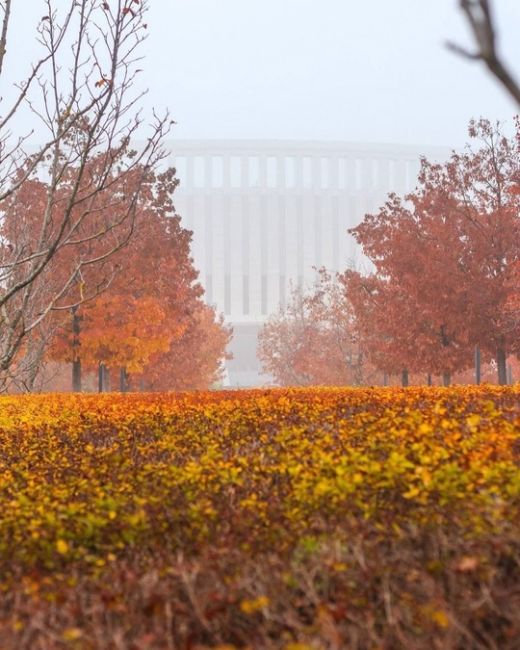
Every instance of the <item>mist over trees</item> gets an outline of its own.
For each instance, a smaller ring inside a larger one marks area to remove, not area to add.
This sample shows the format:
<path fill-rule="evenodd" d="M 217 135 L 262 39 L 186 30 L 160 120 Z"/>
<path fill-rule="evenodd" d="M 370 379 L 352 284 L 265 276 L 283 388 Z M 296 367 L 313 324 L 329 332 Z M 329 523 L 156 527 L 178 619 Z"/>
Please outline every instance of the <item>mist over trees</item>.
<path fill-rule="evenodd" d="M 190 256 L 191 234 L 183 228 L 171 199 L 178 184 L 175 169 L 165 169 L 164 139 L 172 125 L 168 113 L 142 115 L 142 49 L 148 33 L 148 0 L 120 0 L 116 2 L 47 0 L 35 34 L 40 53 L 0 103 L 0 390 L 36 390 L 45 380 L 45 369 L 58 362 L 72 365 L 71 388 L 84 389 L 84 373 L 98 373 L 100 390 L 117 383 L 121 390 L 204 387 L 219 381 L 231 333 L 215 310 L 204 304 L 202 287 Z M 416 191 L 404 196 L 390 195 L 385 205 L 350 231 L 375 270 L 367 275 L 351 269 L 336 277 L 322 270 L 313 289 L 295 289 L 286 308 L 270 319 L 261 332 L 259 354 L 265 369 L 281 384 L 366 384 L 399 375 L 406 384 L 411 374 L 440 378 L 448 385 L 456 374 L 472 370 L 476 349 L 482 362 L 496 365 L 498 383 L 507 383 L 507 358 L 519 353 L 518 294 L 519 125 L 513 138 L 504 137 L 498 124 L 481 120 L 470 125 L 471 146 L 442 165 L 423 160 Z M 520 96 L 517 80 L 499 53 L 492 3 L 487 0 L 459 1 L 474 38 L 474 52 L 450 45 L 458 54 L 484 63 L 518 103 Z M 10 81 L 13 62 L 12 0 L 0 2 L 0 80 Z M 21 133 L 18 125 L 20 116 L 29 116 L 36 129 Z"/>
<path fill-rule="evenodd" d="M 442 377 L 443 384 L 448 385 L 453 375 L 471 369 L 476 348 L 485 362 L 493 361 L 496 366 L 498 384 L 507 384 L 507 356 L 519 354 L 520 326 L 518 303 L 518 277 L 520 261 L 520 230 L 518 218 L 520 206 L 520 125 L 517 119 L 515 134 L 509 138 L 502 133 L 501 126 L 482 119 L 469 124 L 470 143 L 462 153 L 454 153 L 445 164 L 435 164 L 423 159 L 416 190 L 403 197 L 392 194 L 377 213 L 368 215 L 351 232 L 373 266 L 373 272 L 366 275 L 349 269 L 339 278 L 344 294 L 336 304 L 342 314 L 327 312 L 323 319 L 313 316 L 309 306 L 320 300 L 320 286 L 304 298 L 297 293 L 287 309 L 266 325 L 261 335 L 260 354 L 266 370 L 282 383 L 290 382 L 290 373 L 304 367 L 302 355 L 324 369 L 333 366 L 332 346 L 317 339 L 308 346 L 309 337 L 321 329 L 333 330 L 339 317 L 349 322 L 343 329 L 356 344 L 360 358 L 386 375 L 402 375 L 403 385 L 408 383 L 410 373 Z M 305 383 L 325 383 L 316 368 Z M 360 383 L 359 378 L 345 377 L 346 383 Z"/>
<path fill-rule="evenodd" d="M 271 316 L 260 332 L 258 354 L 265 372 L 273 376 L 277 382 L 283 385 L 359 385 L 370 381 L 374 371 L 367 362 L 358 340 L 353 307 L 346 295 L 339 278 L 322 269 L 318 272 L 315 285 L 306 291 L 300 286 L 294 287 L 289 298 L 288 304 L 277 313 Z"/>

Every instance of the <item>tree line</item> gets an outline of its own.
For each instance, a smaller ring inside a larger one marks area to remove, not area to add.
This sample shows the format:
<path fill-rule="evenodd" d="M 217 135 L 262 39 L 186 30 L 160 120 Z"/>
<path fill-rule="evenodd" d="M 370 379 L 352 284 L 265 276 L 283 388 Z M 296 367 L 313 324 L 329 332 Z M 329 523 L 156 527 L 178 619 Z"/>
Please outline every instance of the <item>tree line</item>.
<path fill-rule="evenodd" d="M 111 388 L 157 390 L 189 388 L 205 388 L 218 380 L 230 333 L 213 309 L 204 303 L 202 289 L 190 255 L 191 232 L 183 228 L 173 203 L 173 194 L 178 183 L 173 167 L 161 172 L 136 168 L 134 174 L 114 179 L 102 193 L 98 192 L 88 220 L 76 230 L 75 241 L 56 252 L 41 277 L 33 283 L 33 297 L 29 304 L 32 315 L 52 302 L 54 307 L 40 323 L 26 334 L 10 368 L 10 387 L 30 390 L 55 387 L 46 366 L 56 372 L 55 361 L 72 365 L 72 390 L 81 391 L 84 372 L 97 372 L 100 391 L 109 388 L 108 372 L 112 371 Z M 31 246 L 41 227 L 41 216 L 48 191 L 48 183 L 37 178 L 26 182 L 3 203 L 2 237 L 6 246 Z M 124 245 L 116 248 L 118 224 L 114 223 L 114 211 L 128 212 L 131 201 L 133 214 Z M 78 197 L 88 196 L 92 191 L 89 179 L 95 178 L 101 162 L 98 156 L 88 161 Z M 84 256 L 97 262 L 82 266 L 64 292 L 65 280 Z M 71 187 L 62 185 L 65 202 Z M 77 169 L 69 169 L 72 184 Z M 132 184 L 138 182 L 142 185 L 138 194 Z M 110 255 L 105 255 L 108 238 Z"/>
<path fill-rule="evenodd" d="M 66 362 L 73 366 L 67 388 L 82 389 L 85 385 L 85 370 L 98 372 L 100 390 L 108 386 L 108 372 L 112 370 L 112 387 L 157 389 L 206 387 L 219 378 L 220 367 L 230 333 L 213 310 L 205 305 L 190 254 L 191 233 L 182 227 L 171 200 L 177 182 L 174 170 L 165 168 L 164 140 L 173 125 L 168 112 L 143 114 L 142 49 L 148 33 L 148 0 L 45 0 L 32 37 L 37 43 L 37 58 L 28 65 L 25 76 L 17 80 L 12 74 L 21 50 L 14 47 L 13 15 L 22 5 L 5 0 L 0 3 L 0 80 L 4 85 L 0 104 L 0 391 L 50 389 L 57 384 L 44 382 Z"/>
<path fill-rule="evenodd" d="M 499 385 L 509 382 L 507 360 L 520 354 L 520 123 L 516 119 L 514 136 L 506 137 L 500 125 L 483 119 L 469 123 L 469 143 L 463 152 L 454 152 L 443 165 L 423 159 L 416 189 L 405 196 L 390 194 L 385 204 L 350 231 L 370 262 L 371 273 L 350 269 L 334 278 L 322 270 L 317 286 L 306 292 L 296 289 L 288 305 L 270 319 L 260 334 L 259 354 L 265 368 L 279 383 L 290 383 L 289 369 L 295 372 L 296 383 L 380 383 L 380 377 L 399 376 L 405 386 L 413 373 L 429 381 L 438 376 L 447 385 L 455 374 L 467 372 L 475 364 L 493 364 Z"/>

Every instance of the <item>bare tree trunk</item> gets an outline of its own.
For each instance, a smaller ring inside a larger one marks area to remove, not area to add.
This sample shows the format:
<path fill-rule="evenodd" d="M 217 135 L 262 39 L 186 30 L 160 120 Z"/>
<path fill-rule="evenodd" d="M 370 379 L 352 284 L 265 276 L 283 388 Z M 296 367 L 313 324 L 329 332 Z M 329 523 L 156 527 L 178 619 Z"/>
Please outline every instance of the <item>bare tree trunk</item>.
<path fill-rule="evenodd" d="M 506 356 L 506 352 L 504 347 L 500 347 L 497 349 L 496 358 L 497 365 L 498 383 L 500 385 L 507 385 L 507 375 Z"/>
<path fill-rule="evenodd" d="M 105 385 L 105 381 L 104 365 L 103 363 L 99 363 L 98 368 L 98 390 L 99 394 L 104 392 Z"/>
<path fill-rule="evenodd" d="M 409 385 L 409 374 L 407 369 L 404 369 L 402 372 L 402 386 L 404 387 L 408 387 Z"/>
<path fill-rule="evenodd" d="M 72 365 L 72 388 L 73 392 L 82 392 L 82 370 L 81 359 L 77 359 L 73 360 Z"/>
<path fill-rule="evenodd" d="M 443 386 L 445 387 L 449 387 L 451 384 L 451 372 L 447 371 L 446 371 L 442 373 Z"/>
<path fill-rule="evenodd" d="M 71 310 L 72 316 L 72 321 L 73 339 L 72 343 L 73 349 L 72 374 L 72 392 L 81 392 L 82 388 L 82 373 L 80 353 L 80 348 L 81 320 L 78 314 L 78 306 L 74 306 Z"/>
<path fill-rule="evenodd" d="M 46 349 L 46 344 L 42 341 L 36 350 L 33 351 L 32 358 L 27 371 L 27 377 L 24 382 L 24 390 L 29 393 L 34 392 L 37 377 L 44 367 L 44 357 Z"/>
<path fill-rule="evenodd" d="M 128 392 L 128 376 L 127 372 L 125 368 L 120 368 L 120 392 L 124 393 Z"/>
<path fill-rule="evenodd" d="M 477 343 L 477 345 L 475 349 L 475 381 L 477 385 L 480 385 L 481 381 L 481 354 L 480 347 Z"/>
<path fill-rule="evenodd" d="M 432 385 L 432 375 L 429 373 L 428 372 L 427 379 L 427 384 L 430 388 Z"/>

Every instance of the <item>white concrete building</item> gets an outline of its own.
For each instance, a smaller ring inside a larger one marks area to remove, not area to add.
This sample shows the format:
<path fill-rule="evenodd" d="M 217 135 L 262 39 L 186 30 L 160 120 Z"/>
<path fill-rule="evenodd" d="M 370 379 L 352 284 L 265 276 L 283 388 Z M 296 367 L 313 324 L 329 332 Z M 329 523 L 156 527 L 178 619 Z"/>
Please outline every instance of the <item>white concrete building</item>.
<path fill-rule="evenodd" d="M 235 334 L 231 349 L 235 358 L 227 364 L 230 386 L 262 385 L 268 379 L 260 376 L 256 352 L 256 336 L 261 323 L 287 299 L 291 284 L 309 284 L 315 278 L 314 268 L 323 266 L 332 271 L 339 271 L 351 266 L 362 266 L 362 257 L 347 230 L 360 222 L 365 214 L 377 210 L 391 190 L 401 195 L 415 187 L 421 155 L 433 160 L 445 159 L 450 153 L 445 149 L 325 142 L 259 141 L 208 141 L 171 141 L 171 162 L 177 169 L 181 184 L 174 202 L 184 225 L 194 233 L 192 252 L 209 304 L 215 305 L 233 327 Z"/>

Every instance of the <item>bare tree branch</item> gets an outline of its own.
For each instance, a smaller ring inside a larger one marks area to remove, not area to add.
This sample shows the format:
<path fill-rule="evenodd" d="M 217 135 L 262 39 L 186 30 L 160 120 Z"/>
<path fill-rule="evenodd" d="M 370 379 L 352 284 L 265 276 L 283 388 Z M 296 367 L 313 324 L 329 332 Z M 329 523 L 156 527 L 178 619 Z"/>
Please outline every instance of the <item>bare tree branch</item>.
<path fill-rule="evenodd" d="M 6 52 L 7 40 L 7 36 L 10 18 L 11 10 L 11 0 L 6 0 L 5 5 L 3 8 L 2 28 L 0 36 L 0 75 L 2 74 L 3 64 Z"/>
<path fill-rule="evenodd" d="M 103 4 L 96 0 L 44 0 L 45 14 L 37 29 L 37 39 L 43 50 L 39 59 L 31 65 L 28 75 L 15 85 L 15 93 L 4 108 L 0 97 L 0 374 L 14 382 L 15 368 L 24 366 L 16 361 L 27 337 L 45 324 L 52 313 L 73 307 L 97 294 L 110 284 L 114 271 L 106 261 L 125 246 L 133 234 L 136 206 L 152 172 L 165 156 L 162 143 L 171 126 L 168 114 L 160 118 L 154 113 L 144 145 L 137 153 L 129 149 L 132 138 L 142 139 L 143 120 L 138 109 L 144 92 L 135 88 L 141 58 L 139 51 L 147 35 L 146 16 L 148 1 L 116 0 Z M 0 83 L 10 62 L 8 47 L 11 10 L 11 0 L 6 0 L 0 6 Z M 13 135 L 8 127 L 25 110 L 46 132 L 36 147 L 30 140 L 37 129 L 25 135 Z M 73 292 L 87 270 L 95 267 L 101 269 L 94 292 Z M 20 209 L 21 197 L 30 202 L 35 191 L 45 186 L 45 192 L 29 217 Z"/>
<path fill-rule="evenodd" d="M 497 39 L 492 7 L 489 0 L 459 0 L 461 10 L 465 15 L 473 35 L 477 51 L 472 52 L 453 43 L 448 43 L 448 47 L 456 54 L 474 61 L 482 61 L 493 75 L 503 86 L 520 107 L 520 87 L 519 83 L 499 54 L 497 48 Z"/>

